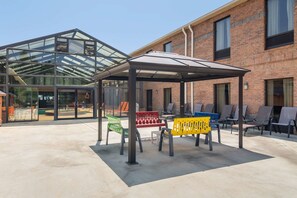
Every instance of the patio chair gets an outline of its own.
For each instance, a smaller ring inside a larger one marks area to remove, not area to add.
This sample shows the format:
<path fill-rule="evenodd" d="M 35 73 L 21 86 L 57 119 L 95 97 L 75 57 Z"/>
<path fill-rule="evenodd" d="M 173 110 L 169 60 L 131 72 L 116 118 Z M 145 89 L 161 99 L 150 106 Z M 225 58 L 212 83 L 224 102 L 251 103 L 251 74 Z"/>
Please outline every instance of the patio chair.
<path fill-rule="evenodd" d="M 202 110 L 202 108 L 203 104 L 199 103 L 198 103 L 194 105 L 194 110 L 193 114 L 195 114 L 197 112 L 201 112 Z"/>
<path fill-rule="evenodd" d="M 270 134 L 271 136 L 272 128 L 273 126 L 276 131 L 277 132 L 281 132 L 280 127 L 287 127 L 288 129 L 288 139 L 290 136 L 290 134 L 292 126 L 297 130 L 296 121 L 297 107 L 282 107 L 280 117 L 278 122 L 271 122 L 270 125 Z M 279 130 L 276 130 L 277 129 Z"/>
<path fill-rule="evenodd" d="M 214 104 L 207 104 L 203 112 L 207 112 L 212 113 L 214 108 Z"/>
<path fill-rule="evenodd" d="M 162 111 L 162 115 L 168 115 L 175 114 L 173 112 L 174 104 L 175 103 L 169 103 L 165 111 Z"/>
<path fill-rule="evenodd" d="M 217 129 L 218 135 L 218 142 L 221 143 L 220 126 L 218 122 L 220 115 L 217 113 L 201 112 L 195 112 L 194 117 L 210 117 L 210 125 L 212 130 L 215 129 Z M 205 143 L 207 143 L 207 137 L 205 140 Z"/>
<path fill-rule="evenodd" d="M 220 118 L 218 121 L 218 123 L 219 123 L 223 124 L 223 128 L 222 126 L 223 129 L 226 123 L 227 125 L 227 119 L 231 117 L 233 106 L 234 105 L 224 105 L 222 111 Z"/>
<path fill-rule="evenodd" d="M 121 144 L 120 155 L 123 155 L 124 153 L 124 148 L 125 138 L 128 137 L 128 128 L 124 128 L 121 124 L 121 122 L 120 118 L 114 116 L 108 115 L 105 116 L 108 118 L 107 130 L 106 145 L 108 145 L 108 139 L 110 130 L 111 131 L 115 132 L 121 135 Z M 139 144 L 140 150 L 140 152 L 143 152 L 142 144 L 140 134 L 138 130 L 136 130 L 136 136 Z"/>
<path fill-rule="evenodd" d="M 239 117 L 239 106 L 236 106 L 236 109 L 233 117 L 227 118 L 227 122 L 226 125 L 229 124 L 230 124 L 231 128 L 234 124 L 238 123 Z M 243 119 L 245 119 L 247 110 L 247 105 L 243 105 L 243 109 L 242 116 L 243 114 Z"/>
<path fill-rule="evenodd" d="M 261 130 L 261 136 L 263 133 L 264 127 L 268 125 L 270 121 L 272 111 L 273 107 L 271 106 L 260 106 L 259 109 L 255 119 L 254 119 L 250 122 L 246 124 L 243 124 L 244 134 L 245 136 L 246 134 L 248 129 L 251 128 L 257 128 Z M 233 128 L 237 128 L 238 130 L 239 125 L 237 124 L 238 125 L 233 125 L 231 128 L 231 134 Z"/>
<path fill-rule="evenodd" d="M 192 117 L 193 115 L 191 111 L 191 105 L 188 103 L 186 103 L 184 107 L 184 115 L 187 117 Z"/>

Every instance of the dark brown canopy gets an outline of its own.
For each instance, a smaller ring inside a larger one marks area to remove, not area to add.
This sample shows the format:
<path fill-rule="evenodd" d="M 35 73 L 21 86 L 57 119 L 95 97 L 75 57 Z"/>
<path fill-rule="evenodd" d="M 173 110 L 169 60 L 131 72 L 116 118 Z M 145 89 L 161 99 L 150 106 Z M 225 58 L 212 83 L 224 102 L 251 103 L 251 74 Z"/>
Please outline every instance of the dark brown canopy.
<path fill-rule="evenodd" d="M 174 82 L 178 82 L 182 81 L 186 82 L 195 81 L 223 78 L 236 77 L 243 75 L 250 71 L 248 70 L 228 65 L 204 60 L 180 55 L 171 53 L 159 52 L 152 52 L 140 56 L 128 59 L 124 64 L 117 66 L 109 68 L 95 75 L 95 80 L 104 79 L 128 79 L 129 68 L 133 68 L 136 69 L 136 76 L 137 80 L 142 81 L 151 81 Z"/>

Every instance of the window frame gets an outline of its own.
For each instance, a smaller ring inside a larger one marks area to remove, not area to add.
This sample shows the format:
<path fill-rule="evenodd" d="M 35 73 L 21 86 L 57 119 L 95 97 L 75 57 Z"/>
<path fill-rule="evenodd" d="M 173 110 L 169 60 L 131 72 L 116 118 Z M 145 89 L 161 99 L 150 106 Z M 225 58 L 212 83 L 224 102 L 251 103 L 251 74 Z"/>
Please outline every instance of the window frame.
<path fill-rule="evenodd" d="M 213 49 L 214 53 L 214 58 L 215 62 L 217 60 L 227 59 L 231 57 L 231 19 L 231 15 L 229 15 L 225 17 L 218 20 L 214 22 L 214 51 Z M 228 48 L 227 48 L 220 50 L 217 51 L 216 49 L 217 39 L 217 23 L 226 19 L 229 18 L 230 18 L 230 47 Z"/>
<path fill-rule="evenodd" d="M 163 44 L 163 51 L 165 52 L 169 52 L 170 54 L 173 50 L 172 49 L 172 41 L 170 41 Z M 171 46 L 170 45 L 171 49 L 170 51 L 166 51 L 166 47 L 169 43 Z"/>
<path fill-rule="evenodd" d="M 267 50 L 284 46 L 294 44 L 294 31 L 295 27 L 293 27 L 293 30 L 292 30 L 278 34 L 272 36 L 268 36 L 268 1 L 270 0 L 265 0 L 265 50 Z M 295 26 L 295 21 L 294 24 Z"/>

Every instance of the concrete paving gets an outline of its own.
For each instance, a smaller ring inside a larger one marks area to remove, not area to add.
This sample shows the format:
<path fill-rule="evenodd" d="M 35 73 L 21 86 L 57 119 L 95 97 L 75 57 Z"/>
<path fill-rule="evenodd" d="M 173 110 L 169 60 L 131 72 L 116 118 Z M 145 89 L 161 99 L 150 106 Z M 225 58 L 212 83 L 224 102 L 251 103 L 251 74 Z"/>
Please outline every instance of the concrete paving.
<path fill-rule="evenodd" d="M 0 129 L 0 197 L 151 197 L 297 197 L 297 138 L 294 134 L 290 139 L 286 139 L 286 134 L 276 134 L 269 136 L 267 132 L 261 137 L 258 131 L 251 131 L 244 139 L 244 149 L 237 149 L 238 143 L 238 136 L 236 132 L 232 134 L 227 130 L 222 130 L 222 144 L 214 143 L 214 151 L 208 151 L 208 147 L 201 142 L 200 148 L 194 147 L 194 139 L 190 137 L 174 138 L 175 157 L 168 157 L 168 145 L 164 144 L 163 152 L 157 152 L 157 146 L 149 141 L 150 132 L 157 128 L 141 129 L 141 134 L 144 139 L 144 153 L 137 152 L 138 165 L 130 166 L 126 165 L 127 157 L 127 147 L 124 156 L 119 156 L 119 135 L 115 133 L 110 134 L 109 146 L 105 146 L 105 133 L 103 133 L 104 141 L 97 145 L 97 120 L 76 120 L 74 121 L 52 121 L 4 124 Z M 214 142 L 217 142 L 216 132 L 213 132 Z M 103 129 L 106 129 L 106 122 L 103 122 Z M 123 125 L 128 125 L 126 120 Z"/>

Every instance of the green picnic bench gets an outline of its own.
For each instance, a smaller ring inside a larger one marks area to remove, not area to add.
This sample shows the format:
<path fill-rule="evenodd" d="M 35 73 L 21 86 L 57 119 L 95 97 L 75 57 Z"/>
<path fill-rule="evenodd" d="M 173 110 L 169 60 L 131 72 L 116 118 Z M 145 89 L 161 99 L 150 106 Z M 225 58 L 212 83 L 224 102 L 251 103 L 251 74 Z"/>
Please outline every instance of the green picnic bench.
<path fill-rule="evenodd" d="M 124 128 L 121 124 L 121 122 L 120 118 L 114 116 L 108 115 L 105 116 L 108 118 L 107 131 L 106 145 L 108 145 L 108 142 L 109 132 L 113 131 L 114 132 L 121 134 L 121 144 L 120 155 L 123 155 L 124 153 L 124 148 L 125 138 L 128 137 L 128 128 Z M 137 129 L 136 131 L 136 136 L 139 143 L 140 151 L 141 152 L 143 152 L 142 144 L 140 134 Z"/>

